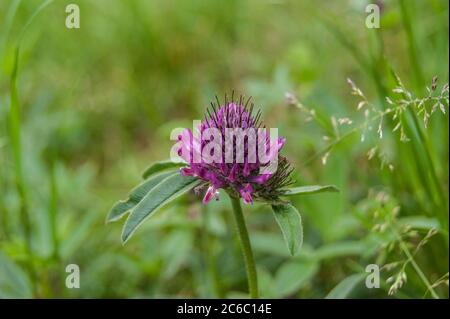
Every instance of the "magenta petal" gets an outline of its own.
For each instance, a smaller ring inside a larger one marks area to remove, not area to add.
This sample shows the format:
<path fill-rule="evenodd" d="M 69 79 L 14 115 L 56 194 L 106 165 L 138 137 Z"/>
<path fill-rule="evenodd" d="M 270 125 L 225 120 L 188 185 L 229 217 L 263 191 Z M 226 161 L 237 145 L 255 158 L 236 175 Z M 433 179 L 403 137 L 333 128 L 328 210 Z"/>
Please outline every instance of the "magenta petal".
<path fill-rule="evenodd" d="M 251 178 L 251 181 L 257 184 L 263 184 L 267 182 L 272 176 L 272 174 L 260 174 L 262 175 L 255 176 Z"/>
<path fill-rule="evenodd" d="M 232 167 L 228 176 L 228 178 L 230 182 L 234 182 L 236 179 L 238 167 L 238 164 L 234 164 Z"/>
<path fill-rule="evenodd" d="M 277 142 L 272 142 L 270 145 L 270 147 L 267 152 L 267 157 L 269 161 L 270 162 L 274 161 L 274 159 L 278 157 L 278 153 L 281 148 L 283 147 L 285 138 L 279 138 Z M 280 140 L 281 139 L 281 142 Z"/>
<path fill-rule="evenodd" d="M 278 139 L 278 151 L 280 151 L 283 147 L 285 145 L 286 139 L 287 138 L 281 137 L 279 138 Z"/>
<path fill-rule="evenodd" d="M 213 107 L 199 124 L 190 129 L 183 129 L 178 137 L 178 153 L 188 165 L 179 171 L 185 176 L 194 176 L 200 179 L 208 185 L 203 200 L 204 205 L 217 197 L 218 189 L 223 188 L 238 193 L 245 204 L 253 203 L 253 197 L 259 198 L 267 192 L 259 193 L 260 187 L 275 187 L 267 182 L 275 175 L 267 173 L 256 175 L 257 171 L 279 158 L 278 153 L 285 145 L 286 139 L 282 137 L 275 138 L 270 136 L 268 129 L 257 130 L 257 148 L 251 147 L 247 142 L 236 139 L 231 148 L 227 147 L 223 148 L 221 156 L 222 162 L 207 163 L 202 157 L 202 152 L 211 138 L 206 139 L 203 135 L 208 128 L 217 129 L 223 136 L 227 128 L 239 128 L 245 130 L 251 128 L 256 129 L 260 128 L 259 113 L 255 116 L 244 106 L 228 100 L 222 105 L 218 102 L 217 109 Z M 244 164 L 236 159 L 233 154 L 239 154 L 242 150 L 244 154 Z M 258 187 L 258 191 L 254 190 L 251 186 Z M 234 158 L 229 162 L 224 161 L 230 158 Z M 260 151 L 264 157 L 259 158 Z M 214 135 L 214 141 L 219 137 Z"/>
<path fill-rule="evenodd" d="M 243 199 L 243 201 L 245 204 L 249 204 L 253 203 L 253 200 L 251 194 L 253 191 L 253 190 L 252 186 L 248 183 L 240 190 L 240 193 Z"/>
<path fill-rule="evenodd" d="M 194 170 L 192 168 L 188 167 L 183 167 L 185 168 L 181 168 L 180 171 L 183 176 L 195 176 Z"/>
<path fill-rule="evenodd" d="M 250 168 L 248 163 L 246 162 L 245 162 L 243 170 L 243 176 L 246 177 L 250 175 Z"/>
<path fill-rule="evenodd" d="M 220 167 L 222 174 L 226 175 L 228 170 L 227 165 L 225 163 L 221 163 L 223 164 L 220 164 Z"/>
<path fill-rule="evenodd" d="M 224 186 L 224 184 L 218 177 L 215 173 L 211 172 L 207 172 L 206 175 L 206 179 L 209 180 L 212 185 L 216 190 Z"/>
<path fill-rule="evenodd" d="M 216 189 L 215 187 L 211 185 L 207 190 L 204 196 L 203 200 L 203 204 L 207 204 L 209 202 L 214 198 L 216 193 Z"/>

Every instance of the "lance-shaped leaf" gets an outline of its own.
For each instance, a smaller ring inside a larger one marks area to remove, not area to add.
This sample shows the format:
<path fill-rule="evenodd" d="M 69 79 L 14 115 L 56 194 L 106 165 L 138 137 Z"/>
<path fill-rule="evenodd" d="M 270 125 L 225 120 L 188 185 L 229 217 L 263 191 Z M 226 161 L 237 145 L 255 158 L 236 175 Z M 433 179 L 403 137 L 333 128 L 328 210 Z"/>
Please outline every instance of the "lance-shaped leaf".
<path fill-rule="evenodd" d="M 122 234 L 122 242 L 125 243 L 131 236 L 134 232 L 144 221 L 147 218 L 163 206 L 201 183 L 201 180 L 194 177 L 186 176 L 177 173 L 166 178 L 154 187 L 132 210 L 124 226 Z"/>
<path fill-rule="evenodd" d="M 176 163 L 169 160 L 165 161 L 162 161 L 156 162 L 149 166 L 144 172 L 142 176 L 145 179 L 154 174 L 169 169 L 182 167 L 186 165 L 185 163 Z"/>
<path fill-rule="evenodd" d="M 287 196 L 294 195 L 302 195 L 319 193 L 326 192 L 339 192 L 339 190 L 333 185 L 327 185 L 323 186 L 317 185 L 311 185 L 309 186 L 304 186 L 294 187 L 287 189 L 285 194 L 283 194 Z"/>
<path fill-rule="evenodd" d="M 325 298 L 328 299 L 343 299 L 348 298 L 348 297 L 352 291 L 359 283 L 365 279 L 367 274 L 353 274 L 341 281 L 338 285 L 333 288 Z"/>
<path fill-rule="evenodd" d="M 296 254 L 302 246 L 303 240 L 303 231 L 301 217 L 298 211 L 295 207 L 290 204 L 281 204 L 279 205 L 272 205 L 273 212 L 276 220 L 281 229 L 284 239 L 287 245 L 289 251 L 292 256 Z"/>
<path fill-rule="evenodd" d="M 177 172 L 172 171 L 159 174 L 150 178 L 134 188 L 130 193 L 127 200 L 123 201 L 116 202 L 110 211 L 106 220 L 107 223 L 117 221 L 138 204 L 150 190 L 154 188 L 156 185 L 169 176 L 175 174 L 180 174 Z"/>

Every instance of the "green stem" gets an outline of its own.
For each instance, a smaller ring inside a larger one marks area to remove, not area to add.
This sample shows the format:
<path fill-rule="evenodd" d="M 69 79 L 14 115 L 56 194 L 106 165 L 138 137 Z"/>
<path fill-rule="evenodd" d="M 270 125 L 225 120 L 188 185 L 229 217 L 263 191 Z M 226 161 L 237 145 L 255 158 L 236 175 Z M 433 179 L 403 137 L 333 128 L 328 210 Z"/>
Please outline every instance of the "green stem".
<path fill-rule="evenodd" d="M 412 255 L 407 247 L 403 241 L 401 239 L 400 244 L 400 246 L 403 251 L 412 265 L 416 272 L 419 276 L 427 288 L 427 292 L 429 291 L 434 299 L 439 299 L 439 297 L 428 280 L 424 274 L 421 269 L 415 261 Z"/>
<path fill-rule="evenodd" d="M 414 259 L 413 255 L 409 250 L 395 226 L 392 228 L 394 235 L 397 239 L 400 247 L 408 259 L 408 262 L 410 262 L 416 272 L 426 287 L 427 288 L 427 292 L 429 291 L 434 299 L 439 299 L 439 297 L 421 269 Z"/>
<path fill-rule="evenodd" d="M 249 238 L 239 198 L 235 198 L 230 196 L 230 199 L 232 204 L 234 216 L 237 228 L 241 246 L 242 251 L 244 256 L 244 260 L 246 268 L 248 282 L 250 297 L 253 298 L 258 298 L 258 288 L 256 268 Z"/>
<path fill-rule="evenodd" d="M 17 46 L 15 50 L 13 69 L 11 73 L 10 84 L 10 108 L 8 117 L 9 131 L 9 139 L 11 146 L 11 151 L 14 167 L 15 187 L 20 200 L 19 213 L 20 222 L 23 229 L 26 250 L 29 260 L 28 267 L 32 281 L 33 289 L 36 293 L 34 284 L 35 272 L 33 263 L 32 240 L 32 233 L 30 216 L 29 215 L 27 190 L 23 173 L 22 149 L 21 134 L 21 112 L 19 99 L 17 89 L 18 59 L 19 59 L 19 47 Z"/>

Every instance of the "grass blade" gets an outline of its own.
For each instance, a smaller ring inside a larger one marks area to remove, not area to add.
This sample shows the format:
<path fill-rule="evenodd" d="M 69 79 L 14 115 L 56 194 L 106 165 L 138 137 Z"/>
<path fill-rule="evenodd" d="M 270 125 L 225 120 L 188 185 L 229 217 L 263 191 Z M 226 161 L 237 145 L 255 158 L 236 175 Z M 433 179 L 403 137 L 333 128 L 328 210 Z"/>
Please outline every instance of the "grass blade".
<path fill-rule="evenodd" d="M 22 148 L 21 137 L 21 110 L 17 86 L 17 80 L 19 64 L 20 48 L 21 41 L 26 31 L 36 16 L 48 5 L 53 1 L 51 0 L 45 1 L 36 9 L 23 27 L 16 43 L 13 60 L 13 66 L 10 79 L 10 107 L 8 117 L 9 131 L 9 135 L 14 165 L 15 180 L 16 188 L 20 201 L 19 213 L 25 239 L 26 248 L 29 259 L 33 259 L 32 248 L 32 232 L 30 219 L 28 209 L 27 195 L 26 193 L 27 189 L 23 175 Z M 29 263 L 28 269 L 34 283 L 35 271 L 33 264 Z"/>

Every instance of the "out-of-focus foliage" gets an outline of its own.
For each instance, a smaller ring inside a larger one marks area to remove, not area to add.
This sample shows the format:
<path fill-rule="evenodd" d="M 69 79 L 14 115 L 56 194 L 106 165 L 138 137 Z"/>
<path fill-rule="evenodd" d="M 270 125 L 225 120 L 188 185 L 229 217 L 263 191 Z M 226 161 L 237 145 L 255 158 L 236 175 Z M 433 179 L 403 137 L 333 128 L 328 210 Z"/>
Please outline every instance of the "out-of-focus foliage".
<path fill-rule="evenodd" d="M 365 1 L 157 1 L 65 0 L 50 2 L 31 22 L 20 41 L 17 78 L 12 77 L 21 30 L 43 1 L 1 0 L 0 5 L 0 297 L 240 297 L 246 290 L 245 272 L 226 198 L 203 207 L 195 194 L 182 197 L 153 216 L 124 247 L 120 240 L 121 224 L 104 225 L 106 215 L 116 200 L 140 180 L 142 171 L 153 161 L 166 159 L 173 144 L 168 135 L 174 127 L 192 127 L 191 119 L 200 119 L 210 100 L 231 90 L 253 96 L 255 103 L 263 110 L 266 126 L 278 128 L 287 141 L 284 151 L 296 168 L 295 177 L 298 184 L 335 184 L 341 193 L 291 197 L 301 213 L 305 238 L 299 255 L 290 256 L 269 207 L 256 204 L 245 208 L 263 297 L 340 298 L 397 298 L 448 297 L 448 104 L 444 105 L 445 115 L 437 108 L 424 127 L 424 109 L 411 102 L 399 120 L 386 115 L 381 140 L 377 131 L 379 121 L 366 122 L 365 110 L 356 110 L 362 96 L 354 97 L 346 79 L 351 78 L 372 107 L 382 111 L 404 104 L 391 69 L 400 77 L 406 90 L 418 98 L 426 97 L 434 76 L 438 77 L 435 96 L 448 81 L 448 2 L 444 0 L 412 1 L 377 1 L 381 6 L 381 29 L 365 28 Z M 368 264 L 380 265 L 381 285 L 379 289 L 366 289 L 364 272 Z M 68 3 L 78 3 L 81 15 L 81 29 L 67 29 L 65 8 Z M 65 285 L 67 264 L 78 264 L 81 272 L 81 288 L 68 290 Z M 401 141 L 400 130 L 392 131 L 400 120 L 407 140 Z"/>

